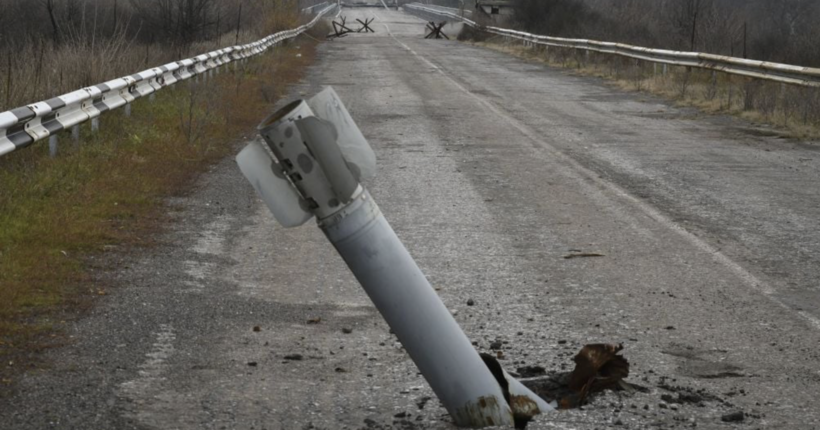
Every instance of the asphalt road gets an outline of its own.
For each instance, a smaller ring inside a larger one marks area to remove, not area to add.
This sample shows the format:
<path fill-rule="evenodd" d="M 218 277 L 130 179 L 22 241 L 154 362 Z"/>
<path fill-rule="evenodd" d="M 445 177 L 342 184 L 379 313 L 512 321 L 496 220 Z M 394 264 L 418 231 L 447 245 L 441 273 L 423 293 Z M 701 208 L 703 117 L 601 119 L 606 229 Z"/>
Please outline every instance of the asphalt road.
<path fill-rule="evenodd" d="M 820 428 L 820 321 L 818 283 L 820 244 L 820 153 L 817 146 L 763 135 L 740 120 L 703 116 L 646 96 L 612 89 L 599 81 L 456 42 L 423 40 L 424 21 L 396 11 L 362 9 L 344 12 L 349 18 L 375 17 L 375 34 L 359 34 L 323 44 L 318 64 L 294 94 L 310 95 L 325 84 L 336 88 L 377 153 L 380 174 L 366 185 L 460 324 L 482 351 L 497 339 L 503 342 L 503 365 L 509 370 L 538 363 L 551 371 L 572 370 L 572 356 L 586 343 L 623 343 L 632 368 L 629 380 L 649 390 L 645 393 L 607 393 L 583 409 L 544 416 L 528 428 Z M 452 428 L 447 415 L 351 275 L 314 224 L 287 231 L 277 226 L 230 159 L 203 177 L 194 193 L 167 202 L 175 220 L 158 248 L 144 252 L 113 252 L 103 257 L 98 282 L 118 285 L 99 307 L 72 328 L 73 344 L 49 353 L 53 368 L 22 379 L 17 396 L 0 403 L 0 428 L 153 429 Z M 742 422 L 725 423 L 721 417 L 739 411 L 746 415 Z M 578 252 L 603 254 L 595 258 L 564 258 Z"/>

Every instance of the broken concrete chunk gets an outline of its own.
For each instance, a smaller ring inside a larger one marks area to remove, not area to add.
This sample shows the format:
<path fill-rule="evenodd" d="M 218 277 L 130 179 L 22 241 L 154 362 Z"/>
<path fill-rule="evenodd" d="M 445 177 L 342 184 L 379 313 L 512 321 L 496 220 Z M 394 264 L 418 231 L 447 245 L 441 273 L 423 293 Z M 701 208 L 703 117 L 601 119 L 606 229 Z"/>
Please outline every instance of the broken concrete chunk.
<path fill-rule="evenodd" d="M 431 400 L 431 397 L 427 396 L 422 396 L 416 403 L 416 404 L 419 410 L 423 410 L 428 401 Z"/>
<path fill-rule="evenodd" d="M 739 411 L 728 414 L 722 416 L 721 419 L 724 422 L 740 422 L 744 420 L 745 416 L 745 415 L 742 411 Z"/>
<path fill-rule="evenodd" d="M 526 366 L 517 368 L 517 373 L 523 378 L 528 378 L 546 375 L 546 370 L 544 367 L 536 365 L 530 365 Z"/>

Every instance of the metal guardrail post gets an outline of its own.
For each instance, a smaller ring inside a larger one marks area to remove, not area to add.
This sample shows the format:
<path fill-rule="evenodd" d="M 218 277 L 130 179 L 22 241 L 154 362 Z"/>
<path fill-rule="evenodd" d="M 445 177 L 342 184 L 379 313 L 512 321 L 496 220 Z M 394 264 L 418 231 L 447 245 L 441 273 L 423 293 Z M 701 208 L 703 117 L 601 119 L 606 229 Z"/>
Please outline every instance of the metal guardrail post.
<path fill-rule="evenodd" d="M 100 121 L 99 117 L 96 117 L 92 119 L 91 124 L 91 129 L 92 133 L 98 132 L 100 128 Z"/>
<path fill-rule="evenodd" d="M 375 174 L 375 156 L 335 92 L 328 88 L 309 101 L 298 100 L 268 117 L 258 128 L 268 147 L 254 141 L 236 157 L 240 168 L 280 223 L 286 227 L 300 226 L 315 216 L 322 231 L 340 254 L 456 423 L 464 427 L 511 426 L 520 420 L 527 421 L 537 414 L 553 410 L 555 406 L 549 404 L 505 373 L 496 377 L 472 345 L 395 233 L 368 192 L 358 182 Z"/>
<path fill-rule="evenodd" d="M 132 105 L 131 103 L 127 103 L 125 106 L 124 111 L 124 115 L 127 117 L 131 117 L 132 111 Z"/>
<path fill-rule="evenodd" d="M 50 157 L 54 158 L 57 156 L 58 152 L 58 136 L 55 134 L 53 134 L 49 136 L 49 151 Z"/>
<path fill-rule="evenodd" d="M 78 125 L 74 125 L 71 130 L 71 134 L 73 142 L 79 142 L 80 136 L 80 128 L 79 123 Z"/>

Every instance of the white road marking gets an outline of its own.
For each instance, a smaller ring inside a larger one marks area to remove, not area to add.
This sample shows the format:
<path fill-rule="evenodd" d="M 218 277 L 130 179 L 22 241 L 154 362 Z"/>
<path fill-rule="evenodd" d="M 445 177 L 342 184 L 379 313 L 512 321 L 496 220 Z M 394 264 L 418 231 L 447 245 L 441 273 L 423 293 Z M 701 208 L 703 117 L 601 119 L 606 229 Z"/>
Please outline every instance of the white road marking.
<path fill-rule="evenodd" d="M 221 216 L 209 224 L 207 228 L 203 230 L 192 249 L 195 253 L 213 255 L 222 255 L 224 248 L 225 234 L 229 229 L 232 218 L 228 216 Z"/>
<path fill-rule="evenodd" d="M 224 255 L 226 234 L 229 229 L 232 217 L 228 216 L 220 216 L 199 233 L 199 236 L 191 249 L 195 253 L 201 255 L 219 256 Z M 186 274 L 194 280 L 184 282 L 190 286 L 193 292 L 204 290 L 204 281 L 209 278 L 210 273 L 215 266 L 214 263 L 203 261 L 191 260 L 183 261 L 183 268 Z"/>
<path fill-rule="evenodd" d="M 175 339 L 173 328 L 170 324 L 161 324 L 159 332 L 155 332 L 156 340 L 152 347 L 151 351 L 146 354 L 147 360 L 139 365 L 138 376 L 136 379 L 122 383 L 120 386 L 122 393 L 132 400 L 145 398 L 156 382 L 164 379 L 162 375 L 167 367 L 166 360 L 172 355 L 175 350 L 173 343 Z"/>
<path fill-rule="evenodd" d="M 488 100 L 470 91 L 449 75 L 441 68 L 423 56 L 418 53 L 394 36 L 387 24 L 383 24 L 390 37 L 406 50 L 438 72 L 454 86 L 477 102 L 488 111 L 496 115 L 518 130 L 525 136 L 543 148 L 549 151 L 551 155 L 566 163 L 590 180 L 632 204 L 649 217 L 663 226 L 677 233 L 698 249 L 711 255 L 714 260 L 725 267 L 749 287 L 761 293 L 775 304 L 797 315 L 807 322 L 811 328 L 820 330 L 820 319 L 804 311 L 798 312 L 776 297 L 776 290 L 761 280 L 717 249 L 663 215 L 660 211 L 647 203 L 634 196 L 619 186 L 601 179 L 598 175 L 568 156 L 558 150 L 550 144 L 540 139 L 537 132 L 508 114 Z M 374 12 L 381 22 L 382 19 Z"/>

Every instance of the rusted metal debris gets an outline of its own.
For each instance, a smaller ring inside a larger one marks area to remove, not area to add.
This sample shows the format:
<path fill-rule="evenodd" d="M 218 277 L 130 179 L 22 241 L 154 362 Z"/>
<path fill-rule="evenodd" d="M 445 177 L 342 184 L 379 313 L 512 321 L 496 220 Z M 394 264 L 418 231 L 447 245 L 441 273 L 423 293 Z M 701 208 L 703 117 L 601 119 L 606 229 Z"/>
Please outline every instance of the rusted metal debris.
<path fill-rule="evenodd" d="M 569 388 L 578 394 L 578 404 L 583 403 L 591 394 L 620 386 L 620 382 L 629 375 L 629 362 L 619 354 L 623 349 L 623 345 L 596 344 L 585 346 L 574 358 L 576 366 L 571 376 Z M 572 407 L 569 403 L 565 406 Z"/>
<path fill-rule="evenodd" d="M 586 345 L 574 358 L 576 368 L 570 373 L 557 373 L 546 376 L 520 380 L 523 384 L 545 400 L 557 402 L 560 409 L 572 409 L 582 406 L 595 394 L 609 389 L 614 390 L 643 391 L 642 387 L 627 383 L 624 379 L 629 375 L 629 363 L 620 353 L 623 349 L 623 345 L 601 344 Z"/>
<path fill-rule="evenodd" d="M 426 28 L 431 32 L 425 36 L 425 39 L 440 39 L 444 38 L 449 40 L 449 38 L 442 30 L 447 23 L 446 21 L 441 23 L 437 24 L 431 21 L 432 22 L 428 22 Z"/>
<path fill-rule="evenodd" d="M 525 395 L 519 395 L 515 384 L 519 385 L 521 384 L 504 371 L 497 359 L 492 354 L 482 353 L 480 355 L 485 364 L 500 385 L 504 398 L 511 410 L 513 415 L 514 425 L 516 429 L 524 429 L 529 422 L 536 416 L 543 412 L 536 402 Z M 537 391 L 537 395 L 541 396 Z"/>

